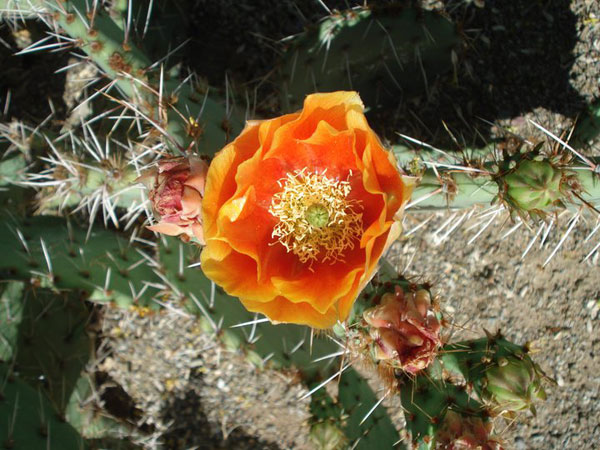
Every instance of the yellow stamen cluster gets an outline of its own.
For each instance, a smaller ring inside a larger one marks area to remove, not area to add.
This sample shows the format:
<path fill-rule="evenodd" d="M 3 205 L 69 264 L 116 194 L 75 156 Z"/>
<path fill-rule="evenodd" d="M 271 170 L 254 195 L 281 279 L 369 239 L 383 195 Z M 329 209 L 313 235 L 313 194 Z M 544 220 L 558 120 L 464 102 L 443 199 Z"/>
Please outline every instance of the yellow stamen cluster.
<path fill-rule="evenodd" d="M 294 253 L 302 263 L 311 262 L 318 260 L 335 262 L 343 259 L 345 250 L 354 248 L 355 242 L 362 235 L 362 213 L 358 212 L 362 209 L 359 201 L 347 199 L 351 189 L 350 183 L 329 178 L 323 173 L 312 173 L 304 169 L 288 174 L 286 178 L 278 182 L 284 189 L 274 195 L 268 211 L 279 220 L 271 235 L 290 252 Z"/>

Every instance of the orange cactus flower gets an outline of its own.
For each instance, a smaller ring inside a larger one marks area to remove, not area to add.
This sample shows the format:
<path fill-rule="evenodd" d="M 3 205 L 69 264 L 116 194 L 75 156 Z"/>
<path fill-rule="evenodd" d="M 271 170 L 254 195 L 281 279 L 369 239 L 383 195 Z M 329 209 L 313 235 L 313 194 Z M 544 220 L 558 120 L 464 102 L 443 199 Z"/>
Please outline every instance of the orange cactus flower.
<path fill-rule="evenodd" d="M 367 123 L 360 98 L 355 91 L 308 95 L 302 111 L 269 120 L 249 122 L 238 138 L 219 152 L 209 166 L 203 202 L 203 222 L 206 245 L 201 256 L 201 265 L 205 274 L 229 294 L 238 297 L 249 311 L 263 313 L 273 321 L 304 324 L 317 328 L 329 328 L 339 320 L 346 320 L 358 294 L 374 274 L 380 256 L 400 232 L 399 213 L 411 195 L 413 180 L 398 173 L 394 158 L 382 145 Z"/>

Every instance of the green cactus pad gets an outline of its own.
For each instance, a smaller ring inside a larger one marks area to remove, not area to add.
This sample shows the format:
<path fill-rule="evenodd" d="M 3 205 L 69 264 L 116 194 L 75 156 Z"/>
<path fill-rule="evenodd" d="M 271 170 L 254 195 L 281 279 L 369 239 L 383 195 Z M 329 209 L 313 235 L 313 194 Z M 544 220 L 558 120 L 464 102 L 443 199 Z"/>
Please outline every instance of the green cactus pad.
<path fill-rule="evenodd" d="M 0 260 L 0 274 L 6 277 L 27 280 L 33 277 L 58 288 L 75 289 L 89 296 L 89 300 L 101 303 L 114 303 L 122 307 L 141 306 L 156 309 L 160 308 L 152 299 L 157 289 L 149 286 L 159 280 L 142 253 L 125 239 L 111 231 L 93 229 L 86 240 L 86 230 L 77 227 L 64 219 L 41 216 L 20 220 L 5 215 L 0 221 L 0 254 L 13 256 Z"/>
<path fill-rule="evenodd" d="M 10 282 L 0 283 L 0 361 L 8 361 L 15 355 L 18 338 L 18 329 L 22 319 L 23 311 L 22 293 L 25 283 L 12 281 Z"/>
<path fill-rule="evenodd" d="M 400 442 L 400 435 L 392 423 L 384 406 L 380 404 L 372 411 L 373 407 L 378 403 L 379 399 L 373 392 L 366 380 L 359 375 L 354 369 L 348 368 L 341 376 L 338 388 L 338 395 L 339 401 L 348 417 L 346 421 L 344 431 L 355 449 L 392 448 L 405 448 Z M 369 414 L 368 419 L 362 421 Z"/>
<path fill-rule="evenodd" d="M 436 13 L 412 8 L 396 8 L 378 10 L 356 9 L 336 13 L 322 21 L 319 25 L 293 38 L 284 56 L 281 71 L 283 81 L 282 102 L 290 111 L 301 108 L 305 96 L 313 92 L 327 92 L 341 90 L 355 90 L 359 92 L 364 103 L 371 108 L 397 103 L 406 97 L 425 92 L 436 77 L 452 70 L 451 53 L 460 40 L 455 27 L 450 21 Z"/>
<path fill-rule="evenodd" d="M 17 154 L 0 161 L 0 186 L 4 186 L 16 182 L 22 181 L 27 166 L 24 154 Z M 0 154 L 4 154 L 1 150 Z"/>
<path fill-rule="evenodd" d="M 80 299 L 64 294 L 55 293 L 47 289 L 27 286 L 23 292 L 22 303 L 22 318 L 19 326 L 16 352 L 13 359 L 14 368 L 22 379 L 31 383 L 42 381 L 50 397 L 59 411 L 64 411 L 68 399 L 81 372 L 89 360 L 93 347 L 93 343 L 86 331 L 87 326 L 93 321 L 88 306 Z"/>
<path fill-rule="evenodd" d="M 60 419 L 56 411 L 41 389 L 36 390 L 14 375 L 8 373 L 6 366 L 0 365 L 0 448 L 16 450 L 33 450 L 38 449 L 61 450 L 79 450 L 87 448 L 74 427 Z"/>
<path fill-rule="evenodd" d="M 592 141 L 598 138 L 600 134 L 600 101 L 597 101 L 590 105 L 582 117 L 576 125 L 571 141 L 575 143 L 576 146 L 586 146 Z"/>
<path fill-rule="evenodd" d="M 407 424 L 407 429 L 410 433 L 415 448 L 424 449 L 436 449 L 436 437 L 442 426 L 447 412 L 451 410 L 465 417 L 477 417 L 487 422 L 487 414 L 482 404 L 470 397 L 464 389 L 427 375 L 423 375 L 412 378 L 405 377 L 401 389 L 401 400 Z"/>
<path fill-rule="evenodd" d="M 115 418 L 99 406 L 98 400 L 99 400 L 95 382 L 89 374 L 83 374 L 77 381 L 70 397 L 66 408 L 65 417 L 68 422 L 85 438 L 91 440 L 96 440 L 99 445 L 104 439 L 109 440 L 116 439 L 123 448 L 136 448 L 129 446 L 129 439 L 133 437 L 139 437 L 140 433 L 135 426 L 124 421 Z"/>

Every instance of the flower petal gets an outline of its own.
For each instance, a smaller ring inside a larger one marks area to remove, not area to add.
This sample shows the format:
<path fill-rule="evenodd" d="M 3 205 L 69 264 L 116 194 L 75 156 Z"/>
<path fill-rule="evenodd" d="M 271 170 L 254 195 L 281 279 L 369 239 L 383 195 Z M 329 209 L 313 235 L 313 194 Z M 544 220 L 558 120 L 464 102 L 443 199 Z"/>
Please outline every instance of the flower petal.
<path fill-rule="evenodd" d="M 145 227 L 151 231 L 163 234 L 170 236 L 177 236 L 185 232 L 185 228 L 184 228 L 177 224 L 162 221 L 152 225 Z"/>
<path fill-rule="evenodd" d="M 233 251 L 227 243 L 213 239 L 207 239 L 207 245 L 201 254 L 201 267 L 205 275 L 220 286 L 230 295 L 239 296 L 242 292 L 249 300 L 262 301 L 268 301 L 274 298 L 277 294 L 272 285 L 267 282 L 258 283 L 257 270 L 257 265 L 254 260 L 246 255 Z M 224 266 L 228 270 L 223 270 Z"/>
<path fill-rule="evenodd" d="M 330 271 L 317 271 L 313 272 L 306 270 L 302 277 L 294 279 L 287 279 L 280 277 L 272 277 L 271 281 L 277 290 L 291 302 L 296 303 L 308 302 L 318 311 L 323 314 L 335 305 L 339 299 L 345 296 L 351 289 L 358 275 L 362 272 L 362 268 L 358 268 L 348 271 L 340 264 L 333 264 Z"/>
<path fill-rule="evenodd" d="M 284 297 L 279 296 L 268 302 L 257 302 L 243 298 L 239 299 L 248 311 L 261 313 L 267 316 L 275 323 L 293 323 L 311 326 L 317 328 L 329 328 L 335 324 L 338 318 L 336 310 L 332 308 L 324 313 L 317 312 L 310 304 L 305 302 L 299 303 L 292 303 Z"/>

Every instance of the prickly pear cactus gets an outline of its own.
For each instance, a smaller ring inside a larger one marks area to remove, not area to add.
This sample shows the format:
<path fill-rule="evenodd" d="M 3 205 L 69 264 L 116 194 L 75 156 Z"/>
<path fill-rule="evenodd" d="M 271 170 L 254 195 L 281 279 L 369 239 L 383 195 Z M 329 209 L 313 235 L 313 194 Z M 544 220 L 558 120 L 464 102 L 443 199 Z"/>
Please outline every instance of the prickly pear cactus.
<path fill-rule="evenodd" d="M 90 337 L 89 328 L 94 322 L 94 312 L 83 301 L 73 296 L 27 286 L 24 290 L 21 300 L 23 307 L 16 350 L 12 360 L 13 370 L 18 371 L 20 378 L 31 383 L 42 380 L 50 398 L 55 402 L 57 408 L 61 413 L 65 410 L 67 401 L 92 353 L 94 342 Z"/>
<path fill-rule="evenodd" d="M 407 377 L 403 379 L 400 391 L 402 406 L 405 416 L 408 430 L 415 448 L 424 449 L 436 449 L 452 443 L 444 442 L 441 438 L 448 414 L 453 413 L 457 414 L 464 419 L 478 419 L 484 422 L 490 421 L 482 404 L 474 400 L 469 396 L 464 388 L 445 383 L 441 380 L 432 378 L 428 376 L 419 376 L 414 379 Z"/>
<path fill-rule="evenodd" d="M 7 361 L 14 357 L 17 344 L 19 330 L 19 326 L 22 320 L 23 310 L 22 294 L 24 287 L 24 283 L 14 281 L 0 284 L 0 307 L 6 313 L 1 316 L 0 325 L 0 361 Z"/>
<path fill-rule="evenodd" d="M 326 389 L 319 389 L 311 395 L 310 411 L 311 415 L 310 424 L 310 434 L 309 439 L 316 449 L 323 450 L 341 450 L 347 448 L 349 444 L 348 438 L 343 430 L 347 416 L 344 411 L 343 407 L 338 400 L 334 400 L 329 394 Z M 316 387 L 319 385 L 315 383 L 315 386 L 308 387 Z"/>
<path fill-rule="evenodd" d="M 338 387 L 339 393 L 339 402 L 348 416 L 344 429 L 347 437 L 358 449 L 368 449 L 379 446 L 390 447 L 399 444 L 400 438 L 398 432 L 392 423 L 385 408 L 380 405 L 380 401 L 373 392 L 365 379 L 358 375 L 354 369 L 349 369 L 341 375 Z"/>
<path fill-rule="evenodd" d="M 517 420 L 545 398 L 547 377 L 524 348 L 498 335 L 452 343 L 432 285 L 387 272 L 384 262 L 374 280 L 360 279 L 361 292 L 348 319 L 321 333 L 301 325 L 277 324 L 249 311 L 205 276 L 199 263 L 203 232 L 193 238 L 152 235 L 152 198 L 137 181 L 159 161 L 200 159 L 206 163 L 241 131 L 244 121 L 298 110 L 308 93 L 344 90 L 358 91 L 367 110 L 391 116 L 407 102 L 416 107 L 435 98 L 444 81 L 459 84 L 457 68 L 470 32 L 441 12 L 421 9 L 414 1 L 336 11 L 319 1 L 329 15 L 283 43 L 279 62 L 258 85 L 227 77 L 224 89 L 210 89 L 202 79 L 188 72 L 176 38 L 192 2 L 163 2 L 63 0 L 0 0 L 0 15 L 11 27 L 36 17 L 48 26 L 48 36 L 21 48 L 20 55 L 64 49 L 77 54 L 78 60 L 63 68 L 68 71 L 86 60 L 98 66 L 102 75 L 91 81 L 68 120 L 52 115 L 39 125 L 4 121 L 11 97 L 0 98 L 0 207 L 0 446 L 17 449 L 134 448 L 145 439 L 136 422 L 136 410 L 126 420 L 108 412 L 95 370 L 98 326 L 103 308 L 127 308 L 142 314 L 196 316 L 203 330 L 226 350 L 238 352 L 259 369 L 292 372 L 310 389 L 311 441 L 319 449 L 372 448 L 502 448 L 497 420 Z M 550 226 L 561 213 L 597 214 L 600 203 L 599 160 L 590 150 L 578 151 L 598 134 L 598 107 L 592 105 L 573 133 L 572 145 L 543 128 L 549 142 L 539 142 L 505 133 L 481 148 L 469 148 L 458 141 L 481 141 L 451 135 L 459 150 L 439 149 L 401 134 L 394 143 L 395 162 L 418 179 L 412 200 L 405 207 L 410 212 L 454 209 L 469 217 L 481 206 L 520 224 Z M 186 211 L 201 228 L 203 190 L 211 188 L 202 174 L 197 181 L 195 212 Z M 170 209 L 184 209 L 181 179 L 164 191 Z M 407 429 L 398 431 L 394 418 L 403 413 Z M 378 385 L 362 375 L 369 371 L 378 377 Z M 310 226 L 323 227 L 323 222 L 311 216 Z M 252 138 L 263 144 L 263 130 Z"/>

